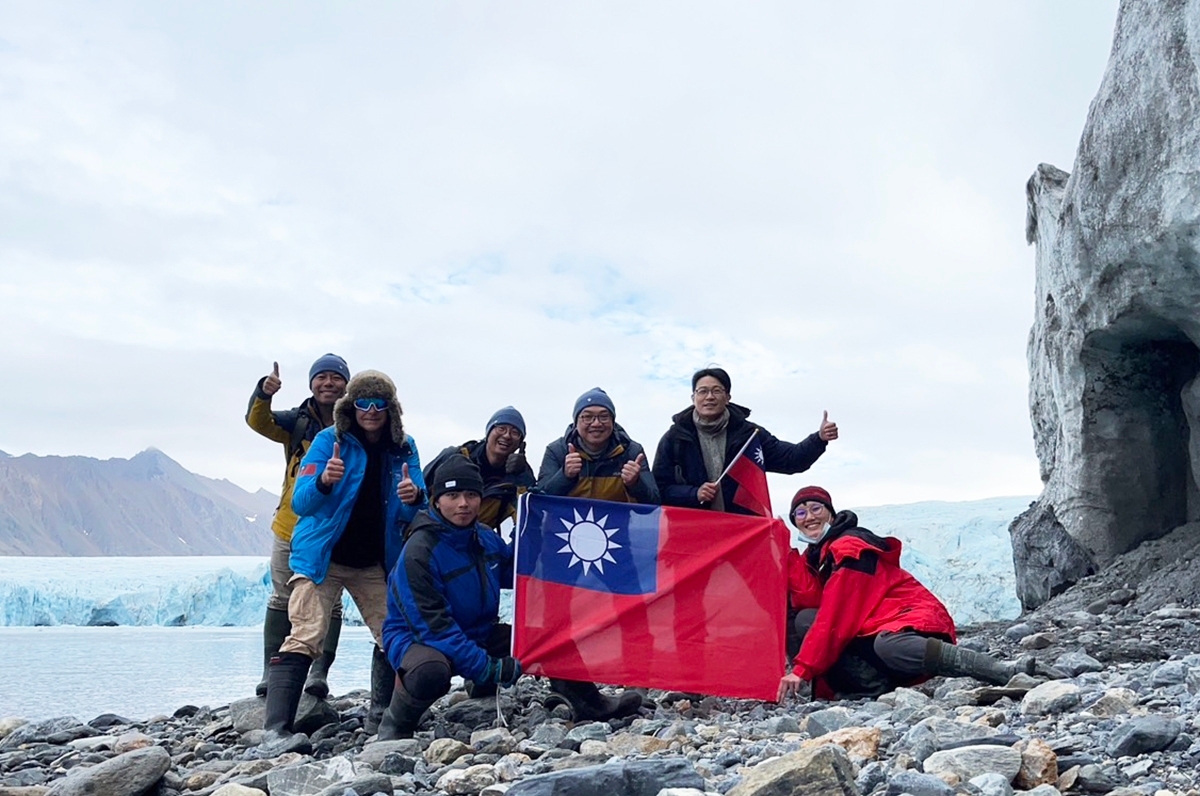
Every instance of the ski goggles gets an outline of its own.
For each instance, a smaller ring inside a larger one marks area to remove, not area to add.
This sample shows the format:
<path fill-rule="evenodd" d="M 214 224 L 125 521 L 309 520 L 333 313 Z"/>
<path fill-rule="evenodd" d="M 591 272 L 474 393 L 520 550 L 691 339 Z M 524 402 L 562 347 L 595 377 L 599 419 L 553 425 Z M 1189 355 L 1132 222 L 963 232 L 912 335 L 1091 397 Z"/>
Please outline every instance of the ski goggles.
<path fill-rule="evenodd" d="M 377 411 L 382 412 L 388 409 L 389 403 L 385 398 L 361 398 L 354 401 L 355 408 L 361 411 L 366 412 Z"/>

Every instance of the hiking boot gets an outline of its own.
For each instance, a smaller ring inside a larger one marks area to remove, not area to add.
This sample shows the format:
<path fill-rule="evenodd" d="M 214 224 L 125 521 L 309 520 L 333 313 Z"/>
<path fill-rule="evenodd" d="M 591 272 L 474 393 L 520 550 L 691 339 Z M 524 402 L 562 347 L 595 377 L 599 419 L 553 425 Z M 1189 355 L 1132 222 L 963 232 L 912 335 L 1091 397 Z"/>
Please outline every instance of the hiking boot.
<path fill-rule="evenodd" d="M 993 685 L 1005 686 L 1014 675 L 1020 673 L 1033 674 L 1035 663 L 1031 656 L 1011 664 L 1003 662 L 991 656 L 931 638 L 927 642 L 925 658 L 926 670 L 931 674 L 946 676 L 962 676 L 971 677 Z"/>
<path fill-rule="evenodd" d="M 380 728 L 381 721 L 385 711 L 392 700 L 396 682 L 396 674 L 382 649 L 375 645 L 372 655 L 370 704 L 367 715 L 364 720 L 364 730 L 370 735 L 377 733 Z"/>
<path fill-rule="evenodd" d="M 377 740 L 394 740 L 413 737 L 426 710 L 433 704 L 433 700 L 427 701 L 417 700 L 409 694 L 400 680 L 396 677 L 395 684 L 388 707 L 383 712 L 378 728 Z"/>
<path fill-rule="evenodd" d="M 329 688 L 327 679 L 329 669 L 334 662 L 342 628 L 342 617 L 332 616 L 324 641 L 322 655 L 314 660 L 304 687 L 304 691 L 320 699 L 325 699 L 329 693 Z"/>
<path fill-rule="evenodd" d="M 589 682 L 557 679 L 550 679 L 551 690 L 562 696 L 569 705 L 576 721 L 601 721 L 633 715 L 638 712 L 642 704 L 642 695 L 635 691 L 627 689 L 619 696 L 609 696 L 602 693 L 595 684 Z"/>
<path fill-rule="evenodd" d="M 305 748 L 310 752 L 312 747 L 307 736 L 302 733 L 294 733 L 292 727 L 303 690 L 303 686 L 311 661 L 308 656 L 297 653 L 281 653 L 271 660 L 264 721 L 264 734 L 256 755 L 263 759 L 270 759 L 290 751 L 299 751 Z"/>
<path fill-rule="evenodd" d="M 263 697 L 267 696 L 270 665 L 271 659 L 277 655 L 282 644 L 291 631 L 291 625 L 287 610 L 267 608 L 263 629 L 264 657 L 262 678 L 255 688 L 256 696 Z"/>

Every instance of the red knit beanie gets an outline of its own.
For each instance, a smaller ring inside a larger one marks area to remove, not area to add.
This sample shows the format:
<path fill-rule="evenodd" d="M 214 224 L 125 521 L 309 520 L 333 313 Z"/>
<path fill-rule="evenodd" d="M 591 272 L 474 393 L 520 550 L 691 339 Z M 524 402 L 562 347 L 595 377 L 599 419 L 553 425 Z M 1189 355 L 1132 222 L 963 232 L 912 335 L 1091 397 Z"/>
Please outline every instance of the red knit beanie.
<path fill-rule="evenodd" d="M 831 516 L 836 514 L 831 497 L 825 489 L 817 486 L 805 486 L 796 492 L 791 502 L 791 507 L 789 511 L 789 519 L 798 505 L 804 502 L 813 501 L 823 504 L 828 510 Z"/>

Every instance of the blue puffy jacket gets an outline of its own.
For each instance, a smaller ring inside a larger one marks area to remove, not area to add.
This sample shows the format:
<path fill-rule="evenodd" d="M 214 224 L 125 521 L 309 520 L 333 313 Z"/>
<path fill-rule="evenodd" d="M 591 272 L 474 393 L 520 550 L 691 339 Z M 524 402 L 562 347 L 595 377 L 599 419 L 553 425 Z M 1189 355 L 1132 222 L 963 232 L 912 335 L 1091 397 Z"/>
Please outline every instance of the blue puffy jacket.
<path fill-rule="evenodd" d="M 480 522 L 466 530 L 452 525 L 433 509 L 421 511 L 410 527 L 410 535 L 388 580 L 388 612 L 383 627 L 383 643 L 392 667 L 399 669 L 406 652 L 414 644 L 421 644 L 439 651 L 451 661 L 453 671 L 466 679 L 477 680 L 485 673 L 489 657 L 483 645 L 498 620 L 500 589 L 513 587 L 513 546 Z"/>
<path fill-rule="evenodd" d="M 290 566 L 293 572 L 320 584 L 326 576 L 334 547 L 345 528 L 356 500 L 367 465 L 367 453 L 361 442 L 351 433 L 339 434 L 333 426 L 323 430 L 316 436 L 302 462 L 293 493 L 292 506 L 299 518 L 291 542 Z M 418 452 L 412 437 L 406 435 L 404 445 L 390 445 L 385 455 L 382 491 L 385 501 L 385 572 L 397 561 L 402 544 L 404 530 L 425 502 L 412 506 L 403 503 L 397 495 L 397 488 L 402 478 L 402 465 L 407 464 L 412 481 L 424 494 L 424 483 Z M 340 443 L 340 456 L 344 464 L 344 476 L 326 494 L 319 486 L 319 478 L 332 455 L 334 442 Z"/>

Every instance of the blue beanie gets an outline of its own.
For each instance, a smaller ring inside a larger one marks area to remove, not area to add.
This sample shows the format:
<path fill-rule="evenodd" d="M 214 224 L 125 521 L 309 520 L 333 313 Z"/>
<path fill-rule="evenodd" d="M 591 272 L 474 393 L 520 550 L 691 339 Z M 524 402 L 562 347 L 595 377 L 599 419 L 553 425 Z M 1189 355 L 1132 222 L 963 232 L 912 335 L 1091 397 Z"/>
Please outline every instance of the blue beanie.
<path fill-rule="evenodd" d="M 494 427 L 501 424 L 506 424 L 517 428 L 524 438 L 526 431 L 525 423 L 522 414 L 512 406 L 507 406 L 498 410 L 492 415 L 487 424 L 485 431 L 485 440 Z"/>
<path fill-rule="evenodd" d="M 317 375 L 323 372 L 331 372 L 341 376 L 345 381 L 349 382 L 351 375 L 347 364 L 343 358 L 331 353 L 327 353 L 316 360 L 310 368 L 309 378 L 310 384 Z"/>
<path fill-rule="evenodd" d="M 597 406 L 605 408 L 612 414 L 615 420 L 615 408 L 613 402 L 603 389 L 596 387 L 586 392 L 579 397 L 575 403 L 573 413 L 573 420 L 577 420 L 580 413 L 586 408 L 590 406 Z"/>

